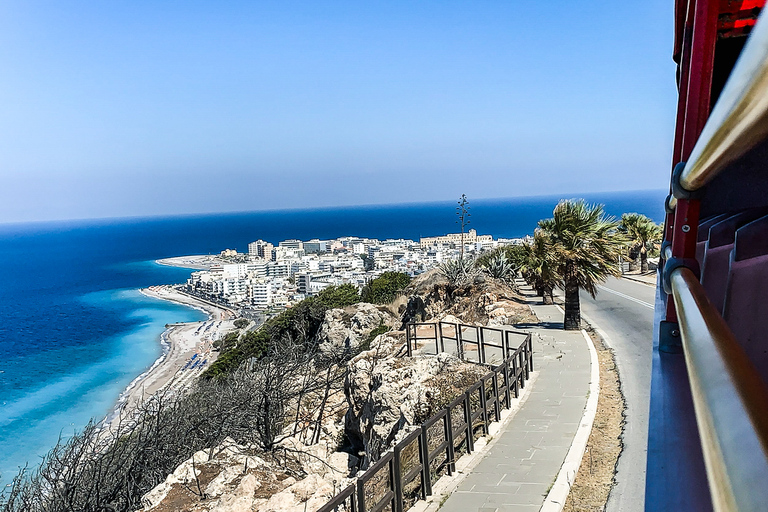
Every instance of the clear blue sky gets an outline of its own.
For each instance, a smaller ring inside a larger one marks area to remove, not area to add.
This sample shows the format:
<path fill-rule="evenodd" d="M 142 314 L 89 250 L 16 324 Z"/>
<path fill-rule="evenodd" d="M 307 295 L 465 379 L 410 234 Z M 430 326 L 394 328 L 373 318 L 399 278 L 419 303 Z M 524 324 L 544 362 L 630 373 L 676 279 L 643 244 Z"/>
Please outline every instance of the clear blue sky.
<path fill-rule="evenodd" d="M 668 183 L 676 95 L 672 51 L 672 0 L 436 1 L 273 2 L 131 1 L 87 2 L 8 0 L 0 3 L 0 222 L 54 219 L 173 214 L 456 199 L 462 193 L 478 198 L 662 188 Z"/>

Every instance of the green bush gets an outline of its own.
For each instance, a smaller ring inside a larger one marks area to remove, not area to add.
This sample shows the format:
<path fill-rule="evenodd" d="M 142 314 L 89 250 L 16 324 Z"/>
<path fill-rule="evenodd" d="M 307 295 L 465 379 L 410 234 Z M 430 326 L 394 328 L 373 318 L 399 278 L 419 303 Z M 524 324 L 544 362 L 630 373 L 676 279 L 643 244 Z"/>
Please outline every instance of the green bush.
<path fill-rule="evenodd" d="M 208 378 L 225 376 L 232 373 L 244 362 L 252 358 L 260 358 L 268 353 L 272 340 L 290 339 L 308 351 L 314 350 L 314 340 L 327 310 L 349 306 L 361 301 L 355 285 L 345 284 L 338 286 L 331 286 L 321 291 L 317 296 L 308 298 L 268 320 L 257 330 L 247 332 L 237 344 L 228 350 L 223 349 L 217 360 L 202 374 Z"/>
<path fill-rule="evenodd" d="M 248 319 L 242 318 L 238 318 L 238 319 L 234 321 L 234 327 L 238 329 L 241 329 L 245 327 L 250 323 Z"/>
<path fill-rule="evenodd" d="M 343 284 L 338 286 L 331 286 L 323 290 L 316 296 L 316 300 L 328 309 L 341 308 L 360 302 L 361 298 L 355 286 L 351 284 Z"/>
<path fill-rule="evenodd" d="M 361 301 L 375 304 L 387 304 L 393 301 L 402 290 L 410 283 L 411 279 L 407 274 L 399 272 L 386 272 L 369 282 L 363 289 L 361 293 Z"/>

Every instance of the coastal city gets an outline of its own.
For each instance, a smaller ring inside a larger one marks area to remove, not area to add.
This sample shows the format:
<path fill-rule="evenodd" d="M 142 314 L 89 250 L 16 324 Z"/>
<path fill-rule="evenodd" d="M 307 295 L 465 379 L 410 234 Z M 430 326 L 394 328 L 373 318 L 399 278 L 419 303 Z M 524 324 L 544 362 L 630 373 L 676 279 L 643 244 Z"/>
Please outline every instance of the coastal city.
<path fill-rule="evenodd" d="M 768 16 L 764 0 L 661 0 L 654 2 L 48 2 L 8 0 L 0 17 L 3 111 L 0 120 L 0 392 L 0 512 L 591 512 L 768 511 L 768 299 Z"/>
<path fill-rule="evenodd" d="M 479 235 L 471 228 L 468 232 L 421 238 L 417 241 L 405 239 L 389 239 L 383 240 L 348 236 L 330 240 L 315 239 L 304 241 L 293 239 L 281 241 L 276 245 L 259 239 L 249 244 L 247 254 L 228 249 L 215 256 L 192 256 L 159 260 L 163 264 L 201 268 L 193 273 L 181 290 L 187 293 L 212 302 L 246 311 L 251 310 L 275 313 L 321 291 L 330 286 L 353 284 L 359 288 L 383 273 L 392 271 L 405 273 L 413 277 L 434 268 L 442 262 L 463 256 L 472 257 L 498 247 L 524 243 L 525 238 L 495 238 L 491 235 Z"/>

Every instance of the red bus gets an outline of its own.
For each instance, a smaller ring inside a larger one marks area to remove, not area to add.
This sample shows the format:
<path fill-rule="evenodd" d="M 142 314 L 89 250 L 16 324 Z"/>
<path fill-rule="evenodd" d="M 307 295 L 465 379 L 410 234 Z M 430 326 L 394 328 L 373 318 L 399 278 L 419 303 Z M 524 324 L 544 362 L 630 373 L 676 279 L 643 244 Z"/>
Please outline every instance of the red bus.
<path fill-rule="evenodd" d="M 670 190 L 666 203 L 667 211 L 657 297 L 650 407 L 645 509 L 649 511 L 674 510 L 768 510 L 768 281 L 768 19 L 758 19 L 766 0 L 676 0 L 674 57 L 679 91 Z"/>

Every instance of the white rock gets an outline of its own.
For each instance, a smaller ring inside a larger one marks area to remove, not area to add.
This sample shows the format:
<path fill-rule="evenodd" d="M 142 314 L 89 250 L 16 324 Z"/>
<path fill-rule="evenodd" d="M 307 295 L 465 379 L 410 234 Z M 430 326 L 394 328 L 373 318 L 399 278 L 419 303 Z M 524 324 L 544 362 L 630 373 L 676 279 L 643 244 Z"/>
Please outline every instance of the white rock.
<path fill-rule="evenodd" d="M 273 495 L 267 502 L 258 508 L 259 512 L 297 512 L 312 511 L 316 510 L 326 503 L 334 494 L 334 486 L 326 480 L 317 475 L 312 474 L 300 481 L 294 483 L 282 491 Z"/>
<path fill-rule="evenodd" d="M 255 491 L 260 487 L 260 483 L 251 473 L 242 479 L 233 493 L 223 497 L 211 508 L 211 512 L 250 512 L 253 508 L 255 499 L 254 496 Z"/>
<path fill-rule="evenodd" d="M 195 480 L 195 476 L 200 474 L 201 470 L 193 468 L 192 460 L 195 460 L 195 465 L 203 463 L 208 461 L 208 450 L 202 450 L 197 452 L 189 459 L 178 466 L 175 471 L 166 478 L 165 482 L 158 485 L 142 497 L 142 504 L 146 510 L 153 508 L 160 504 L 165 498 L 174 484 L 185 483 L 190 483 Z"/>
<path fill-rule="evenodd" d="M 474 366 L 446 353 L 442 353 L 437 356 L 420 356 L 409 358 L 386 357 L 376 360 L 375 355 L 370 351 L 361 354 L 351 361 L 345 381 L 345 392 L 349 405 L 346 417 L 346 432 L 355 449 L 365 455 L 369 461 L 378 459 L 394 442 L 404 427 L 414 424 L 416 417 L 428 414 L 430 398 L 434 399 L 441 391 L 432 387 L 429 381 L 435 376 L 444 372 L 454 372 L 466 365 Z"/>
<path fill-rule="evenodd" d="M 239 476 L 242 475 L 243 467 L 239 465 L 226 466 L 208 485 L 205 492 L 209 497 L 214 498 L 218 497 L 226 493 L 229 489 L 230 484 Z"/>
<path fill-rule="evenodd" d="M 386 310 L 381 310 L 372 304 L 364 303 L 358 303 L 346 309 L 333 309 L 326 312 L 324 320 L 318 332 L 317 339 L 320 350 L 326 353 L 331 353 L 350 349 L 354 350 L 359 347 L 360 343 L 366 340 L 371 331 L 383 324 L 391 326 L 395 320 L 391 313 Z"/>

